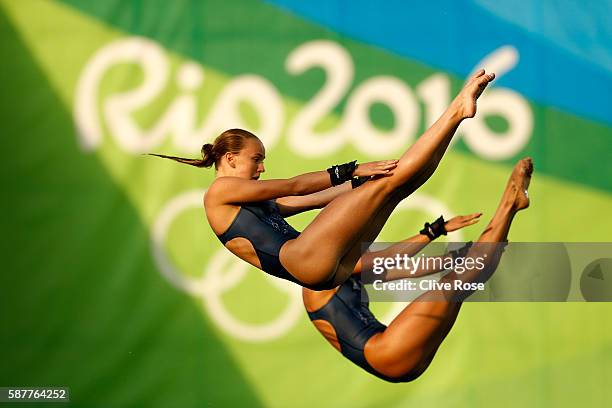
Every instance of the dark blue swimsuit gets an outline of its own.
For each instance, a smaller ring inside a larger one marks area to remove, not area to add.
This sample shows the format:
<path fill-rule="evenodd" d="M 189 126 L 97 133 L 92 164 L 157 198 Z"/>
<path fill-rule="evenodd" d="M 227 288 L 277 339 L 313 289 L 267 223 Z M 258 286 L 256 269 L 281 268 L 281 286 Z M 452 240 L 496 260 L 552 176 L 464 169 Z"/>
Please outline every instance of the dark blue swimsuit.
<path fill-rule="evenodd" d="M 378 321 L 369 309 L 369 299 L 359 277 L 353 276 L 343 283 L 338 290 L 325 306 L 314 312 L 308 312 L 309 320 L 324 320 L 330 323 L 335 330 L 342 354 L 348 359 L 370 373 L 386 381 L 393 382 L 399 382 L 410 381 L 410 377 L 400 377 L 396 378 L 388 377 L 376 371 L 365 358 L 364 349 L 367 342 L 372 336 L 385 330 L 386 326 Z"/>
<path fill-rule="evenodd" d="M 281 215 L 274 200 L 267 201 L 251 203 L 241 206 L 239 211 L 229 228 L 222 234 L 217 236 L 224 245 L 233 238 L 241 237 L 250 241 L 254 248 L 264 271 L 274 276 L 300 284 L 281 264 L 279 258 L 280 249 L 286 241 L 296 238 L 301 234 L 290 226 Z"/>
<path fill-rule="evenodd" d="M 232 239 L 239 237 L 249 240 L 253 246 L 259 259 L 262 270 L 272 275 L 315 290 L 329 289 L 332 278 L 327 282 L 316 285 L 308 285 L 299 281 L 284 268 L 279 259 L 280 249 L 285 242 L 298 237 L 300 233 L 287 223 L 280 213 L 275 200 L 260 201 L 241 206 L 239 211 L 229 228 L 222 234 L 217 236 L 224 245 Z"/>

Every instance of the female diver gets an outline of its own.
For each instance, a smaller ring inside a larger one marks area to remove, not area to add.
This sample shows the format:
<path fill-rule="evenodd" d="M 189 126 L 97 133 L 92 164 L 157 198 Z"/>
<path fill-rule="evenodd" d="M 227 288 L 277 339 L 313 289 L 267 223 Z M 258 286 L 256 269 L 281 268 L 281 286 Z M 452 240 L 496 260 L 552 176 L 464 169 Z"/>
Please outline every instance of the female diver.
<path fill-rule="evenodd" d="M 202 149 L 203 159 L 195 160 L 162 155 L 157 155 L 199 167 L 209 167 L 214 164 L 217 171 L 215 179 L 204 197 L 204 207 L 209 224 L 222 243 L 234 254 L 263 271 L 313 289 L 332 289 L 348 279 L 360 257 L 360 243 L 368 236 L 377 235 L 397 203 L 420 187 L 434 172 L 460 123 L 476 114 L 476 100 L 496 75 L 480 70 L 470 78 L 442 116 L 397 160 L 372 162 L 358 165 L 354 162 L 332 167 L 326 171 L 311 172 L 288 179 L 259 180 L 260 174 L 265 171 L 263 164 L 265 153 L 264 146 L 256 136 L 244 130 L 234 129 L 223 132 L 212 144 L 205 144 Z M 285 221 L 285 217 L 316 208 L 324 208 L 300 234 Z M 368 182 L 362 184 L 356 179 L 349 185 L 354 176 L 365 178 Z"/>
<path fill-rule="evenodd" d="M 469 294 L 454 290 L 433 290 L 425 293 L 407 306 L 387 327 L 378 321 L 370 311 L 366 292 L 363 288 L 361 278 L 368 279 L 371 275 L 361 274 L 361 261 L 356 265 L 353 275 L 336 289 L 317 292 L 303 288 L 304 305 L 312 322 L 328 341 L 348 359 L 365 370 L 380 378 L 390 382 L 409 382 L 420 376 L 430 364 L 438 348 L 451 329 L 459 312 L 462 300 Z M 443 277 L 439 282 L 452 282 L 457 279 L 463 282 L 484 282 L 491 276 L 499 262 L 511 223 L 515 214 L 529 205 L 527 190 L 533 169 L 531 159 L 527 158 L 518 162 L 513 171 L 495 215 L 480 237 L 476 244 L 467 246 L 447 255 L 455 257 L 470 257 L 485 256 L 484 269 L 468 269 L 460 273 L 452 271 Z M 440 219 L 425 228 L 421 233 L 383 251 L 368 254 L 368 258 L 381 255 L 392 257 L 396 254 L 412 256 L 441 234 L 476 223 L 480 214 L 473 214 L 468 216 L 456 217 L 441 225 Z M 387 272 L 384 281 L 412 277 L 418 277 L 439 271 L 433 269 L 415 271 L 395 270 Z"/>

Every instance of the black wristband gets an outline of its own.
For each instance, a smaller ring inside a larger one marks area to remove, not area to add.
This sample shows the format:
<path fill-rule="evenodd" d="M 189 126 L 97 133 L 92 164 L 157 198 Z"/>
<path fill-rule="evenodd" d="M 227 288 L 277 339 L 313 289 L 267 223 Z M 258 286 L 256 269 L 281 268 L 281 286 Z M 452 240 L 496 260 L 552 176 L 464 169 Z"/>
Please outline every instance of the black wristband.
<path fill-rule="evenodd" d="M 339 185 L 347 181 L 350 181 L 357 166 L 356 160 L 351 162 L 339 165 L 332 166 L 326 170 L 330 175 L 331 182 L 333 186 Z"/>
<path fill-rule="evenodd" d="M 425 223 L 424 228 L 419 233 L 428 236 L 431 240 L 435 240 L 437 238 L 442 235 L 447 235 L 447 232 L 445 228 L 445 221 L 441 215 L 439 218 L 432 223 Z"/>
<path fill-rule="evenodd" d="M 368 176 L 363 176 L 359 177 L 353 177 L 351 180 L 351 184 L 353 189 L 357 188 L 358 187 L 367 182 L 371 178 Z"/>

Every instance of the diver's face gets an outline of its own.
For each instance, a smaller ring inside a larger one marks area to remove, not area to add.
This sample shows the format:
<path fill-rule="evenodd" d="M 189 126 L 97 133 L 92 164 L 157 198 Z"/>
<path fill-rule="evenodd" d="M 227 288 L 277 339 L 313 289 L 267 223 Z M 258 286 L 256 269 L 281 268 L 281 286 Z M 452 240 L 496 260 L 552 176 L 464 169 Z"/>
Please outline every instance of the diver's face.
<path fill-rule="evenodd" d="M 264 165 L 265 153 L 265 149 L 262 143 L 257 139 L 250 138 L 246 140 L 243 149 L 236 155 L 234 155 L 235 161 L 235 168 L 236 176 L 243 178 L 256 180 L 259 179 L 261 173 L 265 171 Z"/>

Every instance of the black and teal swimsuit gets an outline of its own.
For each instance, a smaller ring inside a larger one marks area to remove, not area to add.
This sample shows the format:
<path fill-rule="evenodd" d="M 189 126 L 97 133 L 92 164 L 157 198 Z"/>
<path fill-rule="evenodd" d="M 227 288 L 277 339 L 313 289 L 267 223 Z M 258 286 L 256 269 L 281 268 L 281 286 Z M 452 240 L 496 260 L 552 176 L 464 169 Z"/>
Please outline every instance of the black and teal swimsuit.
<path fill-rule="evenodd" d="M 308 312 L 309 320 L 325 320 L 333 326 L 340 346 L 341 353 L 348 359 L 368 372 L 386 381 L 393 382 L 402 382 L 409 381 L 413 378 L 407 376 L 395 378 L 385 376 L 374 369 L 367 361 L 364 351 L 366 344 L 372 336 L 385 330 L 386 326 L 377 320 L 369 308 L 369 300 L 359 276 L 351 276 L 347 281 L 343 283 L 326 305 L 314 312 Z"/>
<path fill-rule="evenodd" d="M 301 282 L 285 269 L 279 259 L 280 250 L 284 243 L 297 237 L 301 234 L 287 223 L 280 213 L 275 200 L 269 200 L 240 206 L 240 210 L 228 229 L 217 237 L 224 245 L 232 239 L 239 237 L 247 239 L 253 246 L 261 265 L 261 269 L 268 274 L 296 283 L 301 286 L 316 290 L 330 289 L 333 284 L 333 276 L 326 281 L 316 285 L 311 285 Z"/>
<path fill-rule="evenodd" d="M 287 223 L 280 213 L 275 200 L 269 200 L 242 205 L 238 213 L 228 229 L 217 237 L 224 245 L 233 238 L 241 237 L 250 241 L 254 248 L 259 259 L 263 271 L 280 278 L 303 285 L 286 270 L 282 265 L 279 258 L 280 249 L 285 242 L 298 237 L 300 233 Z"/>

